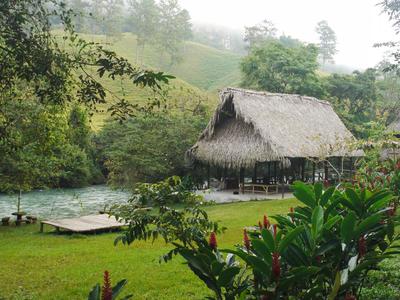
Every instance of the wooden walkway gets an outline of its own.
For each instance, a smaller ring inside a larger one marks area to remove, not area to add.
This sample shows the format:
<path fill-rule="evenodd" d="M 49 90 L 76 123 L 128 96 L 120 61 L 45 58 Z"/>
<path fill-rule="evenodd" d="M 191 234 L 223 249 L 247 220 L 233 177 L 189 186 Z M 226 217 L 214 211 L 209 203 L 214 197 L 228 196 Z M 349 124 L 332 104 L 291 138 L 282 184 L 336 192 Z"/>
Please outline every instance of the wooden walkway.
<path fill-rule="evenodd" d="M 43 232 L 43 228 L 45 224 L 55 227 L 58 232 L 61 229 L 68 231 L 80 233 L 85 232 L 93 232 L 101 230 L 110 230 L 122 227 L 125 224 L 117 221 L 114 216 L 110 216 L 107 214 L 101 214 L 95 215 L 84 216 L 76 218 L 69 218 L 56 220 L 40 221 L 40 232 Z"/>

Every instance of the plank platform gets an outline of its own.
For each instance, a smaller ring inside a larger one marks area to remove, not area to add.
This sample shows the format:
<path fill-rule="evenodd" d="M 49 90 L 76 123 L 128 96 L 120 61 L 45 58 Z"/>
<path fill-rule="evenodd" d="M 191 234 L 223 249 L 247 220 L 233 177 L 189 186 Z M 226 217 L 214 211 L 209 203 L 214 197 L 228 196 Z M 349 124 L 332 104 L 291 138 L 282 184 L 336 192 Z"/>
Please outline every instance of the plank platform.
<path fill-rule="evenodd" d="M 61 229 L 68 231 L 80 233 L 85 232 L 92 232 L 101 230 L 112 229 L 116 229 L 124 226 L 124 223 L 117 221 L 115 217 L 107 214 L 101 214 L 97 215 L 93 215 L 85 216 L 74 218 L 68 218 L 56 220 L 40 221 L 40 232 L 43 232 L 43 228 L 45 224 L 55 227 L 58 232 Z"/>

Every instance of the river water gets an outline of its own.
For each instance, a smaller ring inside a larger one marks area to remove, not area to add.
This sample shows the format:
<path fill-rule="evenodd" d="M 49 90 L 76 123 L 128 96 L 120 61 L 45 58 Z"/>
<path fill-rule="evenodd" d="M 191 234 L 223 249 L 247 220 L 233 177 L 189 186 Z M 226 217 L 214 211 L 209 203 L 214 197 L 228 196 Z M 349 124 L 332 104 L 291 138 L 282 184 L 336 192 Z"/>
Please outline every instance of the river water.
<path fill-rule="evenodd" d="M 123 191 L 113 190 L 104 185 L 100 185 L 82 188 L 70 189 L 53 189 L 23 193 L 21 200 L 21 210 L 31 215 L 37 216 L 42 219 L 58 218 L 65 217 L 72 217 L 96 213 L 106 205 L 124 202 L 129 199 L 129 193 Z M 7 216 L 11 216 L 11 213 L 15 212 L 17 208 L 17 195 L 12 195 L 0 194 L 0 218 Z"/>

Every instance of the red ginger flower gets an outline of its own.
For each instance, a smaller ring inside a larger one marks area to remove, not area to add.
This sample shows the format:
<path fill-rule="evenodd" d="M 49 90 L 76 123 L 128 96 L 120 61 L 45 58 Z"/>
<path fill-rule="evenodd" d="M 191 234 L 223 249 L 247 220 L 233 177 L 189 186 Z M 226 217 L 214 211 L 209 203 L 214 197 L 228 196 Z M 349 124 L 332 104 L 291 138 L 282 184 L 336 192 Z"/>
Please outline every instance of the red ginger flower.
<path fill-rule="evenodd" d="M 355 296 L 351 293 L 347 292 L 344 299 L 347 300 L 357 300 Z"/>
<path fill-rule="evenodd" d="M 244 229 L 243 234 L 243 239 L 244 245 L 248 251 L 250 248 L 250 242 L 246 229 Z"/>
<path fill-rule="evenodd" d="M 323 183 L 324 187 L 327 188 L 328 188 L 330 184 L 329 181 L 330 180 L 325 179 Z"/>
<path fill-rule="evenodd" d="M 398 170 L 400 169 L 400 160 L 398 160 L 395 167 L 396 167 L 397 171 Z"/>
<path fill-rule="evenodd" d="M 210 235 L 209 242 L 209 246 L 214 250 L 216 250 L 217 246 L 217 241 L 215 232 L 212 232 Z"/>
<path fill-rule="evenodd" d="M 366 252 L 367 252 L 366 241 L 363 235 L 359 238 L 358 245 L 359 258 L 363 258 L 361 257 L 365 256 Z"/>
<path fill-rule="evenodd" d="M 104 271 L 103 285 L 102 288 L 102 295 L 101 299 L 104 300 L 112 300 L 112 289 L 111 285 L 110 276 L 108 271 Z"/>
<path fill-rule="evenodd" d="M 279 253 L 275 252 L 272 255 L 272 271 L 274 275 L 276 281 L 278 281 L 280 277 L 281 272 L 279 256 Z"/>
<path fill-rule="evenodd" d="M 266 215 L 264 215 L 264 219 L 263 220 L 264 224 L 264 228 L 268 229 L 270 227 L 270 223 Z"/>
<path fill-rule="evenodd" d="M 396 204 L 391 204 L 393 205 L 390 205 L 388 212 L 387 210 L 387 214 L 389 217 L 393 217 L 396 213 L 396 209 L 397 209 L 395 205 Z"/>
<path fill-rule="evenodd" d="M 264 229 L 263 228 L 262 223 L 261 225 L 261 221 L 259 221 L 258 225 L 260 230 Z"/>
<path fill-rule="evenodd" d="M 294 208 L 292 207 L 290 207 L 290 215 L 291 213 L 290 218 L 293 223 L 293 218 L 292 214 L 294 213 Z"/>
<path fill-rule="evenodd" d="M 274 239 L 276 239 L 277 231 L 277 224 L 273 224 L 273 231 Z"/>

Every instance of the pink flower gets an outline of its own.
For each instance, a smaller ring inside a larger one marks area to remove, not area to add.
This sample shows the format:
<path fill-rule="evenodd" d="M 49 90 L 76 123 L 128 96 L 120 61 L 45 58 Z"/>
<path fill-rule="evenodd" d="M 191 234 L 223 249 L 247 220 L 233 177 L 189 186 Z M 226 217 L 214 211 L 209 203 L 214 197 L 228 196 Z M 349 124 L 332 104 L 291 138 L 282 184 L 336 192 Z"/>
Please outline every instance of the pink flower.
<path fill-rule="evenodd" d="M 108 271 L 104 271 L 103 283 L 102 290 L 102 295 L 101 299 L 104 300 L 112 300 L 112 289 L 111 285 L 110 276 Z"/>
<path fill-rule="evenodd" d="M 215 232 L 212 232 L 210 235 L 209 242 L 209 246 L 214 250 L 216 250 L 217 246 L 217 241 Z"/>

